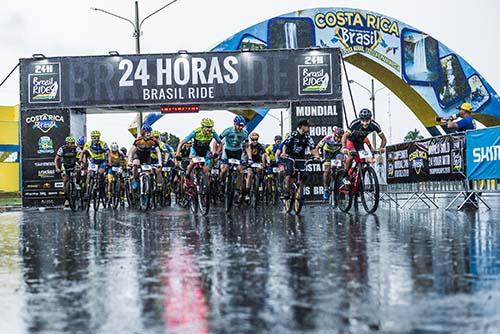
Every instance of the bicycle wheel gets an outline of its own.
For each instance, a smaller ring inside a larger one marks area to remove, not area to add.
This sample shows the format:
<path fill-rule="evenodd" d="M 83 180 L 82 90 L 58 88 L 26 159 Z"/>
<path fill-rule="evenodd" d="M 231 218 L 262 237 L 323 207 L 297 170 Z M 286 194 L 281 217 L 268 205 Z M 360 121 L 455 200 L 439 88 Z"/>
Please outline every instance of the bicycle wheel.
<path fill-rule="evenodd" d="M 202 170 L 198 174 L 198 187 L 197 191 L 198 197 L 198 203 L 199 209 L 202 214 L 204 216 L 208 214 L 210 205 L 210 195 L 209 182 L 206 175 Z"/>
<path fill-rule="evenodd" d="M 172 201 L 171 197 L 172 191 L 172 186 L 170 181 L 169 180 L 170 176 L 168 175 L 169 176 L 164 176 L 163 191 L 162 198 L 163 206 L 171 206 Z"/>
<path fill-rule="evenodd" d="M 94 211 L 98 211 L 100 203 L 100 191 L 99 186 L 95 187 L 94 185 L 94 189 L 92 195 L 93 201 L 93 205 Z"/>
<path fill-rule="evenodd" d="M 303 202 L 304 200 L 302 184 L 300 184 L 297 188 L 295 192 L 293 204 L 294 204 L 294 210 L 296 214 L 299 214 L 301 211 L 303 206 Z"/>
<path fill-rule="evenodd" d="M 112 204 L 114 209 L 117 209 L 120 203 L 121 195 L 121 183 L 118 178 L 119 177 L 115 177 L 113 181 L 112 192 Z"/>
<path fill-rule="evenodd" d="M 70 178 L 69 182 L 68 183 L 68 199 L 70 207 L 73 212 L 76 212 L 78 209 L 78 191 L 76 190 L 76 186 L 73 178 Z"/>
<path fill-rule="evenodd" d="M 141 175 L 139 181 L 139 187 L 140 191 L 139 198 L 139 207 L 141 211 L 146 211 L 149 209 L 150 201 L 150 187 L 149 176 L 147 175 Z"/>
<path fill-rule="evenodd" d="M 235 187 L 234 181 L 235 183 L 234 173 L 231 171 L 229 171 L 227 177 L 226 176 L 225 189 L 225 196 L 224 200 L 225 204 L 225 208 L 226 212 L 230 212 L 231 209 L 233 204 L 234 196 L 234 190 L 235 192 L 234 185 Z"/>
<path fill-rule="evenodd" d="M 335 195 L 335 176 L 334 174 L 331 178 L 330 183 L 329 190 L 330 188 L 330 196 L 328 201 L 329 205 L 332 209 L 335 209 L 337 206 L 337 199 Z"/>
<path fill-rule="evenodd" d="M 88 213 L 90 208 L 90 204 L 93 198 L 95 185 L 93 177 L 90 177 L 89 184 L 87 188 L 86 189 L 85 200 L 85 204 L 86 212 Z"/>
<path fill-rule="evenodd" d="M 252 183 L 252 187 L 250 191 L 250 203 L 252 208 L 256 209 L 259 203 L 260 199 L 260 195 L 259 191 L 260 185 L 260 179 L 258 175 L 254 175 L 254 178 Z"/>
<path fill-rule="evenodd" d="M 190 208 L 192 213 L 196 214 L 198 210 L 198 194 L 197 190 L 198 186 L 198 182 L 195 177 L 191 176 L 191 182 L 189 186 L 189 190 L 187 190 L 189 200 Z"/>
<path fill-rule="evenodd" d="M 295 183 L 292 183 L 291 185 L 290 194 L 289 198 L 287 198 L 283 199 L 283 204 L 286 212 L 289 213 L 291 212 L 294 207 L 294 204 L 296 192 Z"/>
<path fill-rule="evenodd" d="M 367 213 L 372 213 L 376 211 L 378 207 L 379 203 L 379 185 L 377 176 L 374 170 L 371 166 L 367 166 L 362 169 L 362 175 L 360 185 L 360 195 L 362 204 L 364 208 Z"/>
<path fill-rule="evenodd" d="M 335 178 L 335 182 L 334 191 L 335 201 L 340 210 L 344 212 L 348 212 L 352 206 L 353 198 L 351 185 L 344 184 L 344 180 L 348 178 L 347 171 L 341 170 L 336 174 Z"/>

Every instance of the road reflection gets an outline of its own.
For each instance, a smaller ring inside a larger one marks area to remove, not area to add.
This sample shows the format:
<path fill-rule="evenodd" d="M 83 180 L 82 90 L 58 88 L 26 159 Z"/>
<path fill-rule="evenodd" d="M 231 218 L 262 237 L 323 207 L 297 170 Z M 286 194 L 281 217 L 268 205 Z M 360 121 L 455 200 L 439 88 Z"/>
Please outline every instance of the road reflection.
<path fill-rule="evenodd" d="M 64 332 L 233 333 L 322 331 L 326 332 L 401 331 L 460 331 L 498 324 L 499 318 L 497 308 L 500 277 L 499 226 L 495 223 L 498 212 L 453 214 L 435 210 L 396 211 L 380 210 L 378 215 L 349 215 L 317 207 L 307 208 L 303 216 L 291 216 L 275 210 L 237 211 L 230 216 L 216 211 L 207 218 L 198 218 L 178 209 L 142 214 L 132 211 L 102 212 L 89 216 L 55 211 L 22 213 L 6 224 L 0 214 L 0 277 L 12 287 L 0 289 L 0 298 L 6 298 L 13 304 L 9 317 L 22 319 L 22 325 L 0 314 L 0 332 L 26 331 L 33 333 Z M 11 232 L 12 226 L 19 226 L 18 233 Z"/>

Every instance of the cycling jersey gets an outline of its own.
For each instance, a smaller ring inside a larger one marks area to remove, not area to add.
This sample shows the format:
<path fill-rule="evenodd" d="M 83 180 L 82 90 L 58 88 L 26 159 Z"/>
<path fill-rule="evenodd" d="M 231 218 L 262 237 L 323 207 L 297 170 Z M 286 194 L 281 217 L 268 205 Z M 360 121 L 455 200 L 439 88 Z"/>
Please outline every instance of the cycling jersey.
<path fill-rule="evenodd" d="M 347 139 L 358 145 L 363 143 L 364 139 L 373 132 L 377 132 L 379 134 L 383 132 L 379 124 L 372 119 L 370 123 L 367 128 L 364 128 L 360 119 L 355 119 L 349 126 L 347 131 L 349 135 L 348 135 Z"/>
<path fill-rule="evenodd" d="M 282 145 L 284 144 L 272 144 L 274 145 L 269 145 L 266 149 L 266 153 L 269 158 L 270 162 L 274 162 L 276 161 L 278 157 L 276 155 L 277 151 L 282 149 Z"/>
<path fill-rule="evenodd" d="M 97 143 L 93 143 L 92 141 L 88 141 L 84 146 L 84 150 L 88 151 L 90 153 L 90 157 L 92 161 L 103 161 L 105 158 L 105 154 L 109 151 L 108 147 L 106 143 L 102 141 L 98 141 Z"/>
<path fill-rule="evenodd" d="M 333 153 L 339 150 L 340 150 L 342 145 L 341 140 L 337 140 L 333 134 L 332 134 L 325 136 L 318 144 L 319 148 L 320 146 L 324 152 L 328 152 Z"/>
<path fill-rule="evenodd" d="M 224 149 L 231 151 L 236 151 L 244 149 L 249 133 L 244 129 L 239 132 L 236 131 L 234 127 L 229 127 L 223 131 L 221 135 L 221 139 L 225 139 Z"/>
<path fill-rule="evenodd" d="M 111 162 L 111 166 L 118 167 L 118 166 L 122 166 L 124 165 L 124 161 L 126 161 L 125 156 L 122 152 L 118 151 L 117 152 L 109 151 L 108 154 L 110 158 Z"/>
<path fill-rule="evenodd" d="M 62 158 L 62 165 L 67 169 L 72 168 L 75 166 L 77 159 L 81 152 L 80 148 L 76 146 L 69 146 L 65 145 L 60 147 L 57 151 L 56 155 Z"/>
<path fill-rule="evenodd" d="M 252 145 L 250 144 L 251 153 L 252 155 L 251 160 L 258 163 L 262 163 L 262 155 L 265 154 L 265 149 L 263 145 L 259 143 L 255 144 L 257 145 Z"/>
<path fill-rule="evenodd" d="M 205 134 L 204 130 L 201 126 L 190 133 L 184 140 L 185 142 L 193 140 L 193 144 L 190 150 L 194 150 L 199 156 L 206 156 L 210 149 L 210 142 L 214 139 L 218 142 L 222 141 L 221 140 L 218 134 L 213 129 L 209 134 Z"/>
<path fill-rule="evenodd" d="M 315 145 L 312 137 L 308 134 L 301 134 L 297 131 L 293 131 L 289 136 L 282 144 L 287 147 L 286 154 L 295 159 L 303 159 L 305 156 L 307 148 L 314 149 Z"/>
<path fill-rule="evenodd" d="M 175 153 L 172 147 L 166 143 L 159 141 L 159 147 L 163 157 L 165 154 L 169 154 L 170 156 L 170 157 Z M 151 157 L 154 161 L 158 161 L 158 157 L 156 151 L 156 150 L 152 151 L 151 152 Z"/>
<path fill-rule="evenodd" d="M 189 147 L 189 148 L 184 145 L 181 149 L 181 157 L 184 158 L 188 158 L 190 154 L 191 150 L 191 147 Z"/>
<path fill-rule="evenodd" d="M 141 136 L 136 139 L 133 144 L 137 149 L 139 151 L 146 152 L 144 151 L 150 152 L 155 151 L 158 146 L 159 148 L 159 143 L 157 139 L 153 137 L 148 138 Z"/>

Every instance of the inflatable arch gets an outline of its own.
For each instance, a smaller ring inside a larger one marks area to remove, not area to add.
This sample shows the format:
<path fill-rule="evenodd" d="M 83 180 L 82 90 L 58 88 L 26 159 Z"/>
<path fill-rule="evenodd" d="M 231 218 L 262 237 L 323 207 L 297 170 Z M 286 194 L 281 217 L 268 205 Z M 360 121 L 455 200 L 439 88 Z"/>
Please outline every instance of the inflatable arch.
<path fill-rule="evenodd" d="M 237 33 L 214 47 L 211 51 L 251 50 L 289 48 L 336 47 L 341 48 L 344 60 L 366 72 L 381 82 L 404 102 L 414 113 L 432 135 L 440 135 L 436 127 L 436 116 L 446 117 L 457 112 L 455 108 L 464 102 L 469 102 L 473 105 L 474 117 L 487 126 L 500 125 L 500 97 L 479 73 L 459 55 L 427 34 L 404 23 L 381 14 L 357 9 L 343 8 L 316 8 L 293 12 L 264 21 Z M 250 129 L 254 129 L 267 113 L 268 109 L 258 109 L 253 112 L 245 111 L 247 117 L 251 115 Z M 162 115 L 152 114 L 145 121 L 151 124 Z"/>

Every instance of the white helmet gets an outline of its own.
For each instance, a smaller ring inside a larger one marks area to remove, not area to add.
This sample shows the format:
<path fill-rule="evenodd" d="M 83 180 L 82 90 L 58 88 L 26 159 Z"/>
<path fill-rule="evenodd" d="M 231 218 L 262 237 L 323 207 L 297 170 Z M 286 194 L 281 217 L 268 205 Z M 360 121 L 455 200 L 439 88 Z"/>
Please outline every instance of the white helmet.
<path fill-rule="evenodd" d="M 116 142 L 112 142 L 110 146 L 111 151 L 114 152 L 115 152 L 119 150 L 119 146 Z"/>

